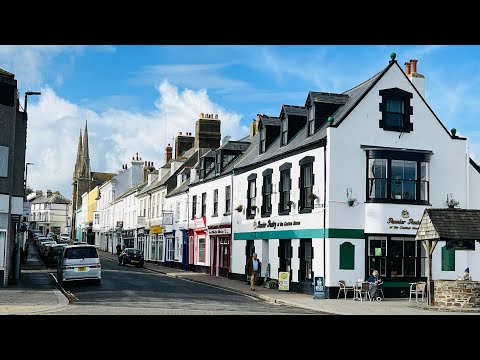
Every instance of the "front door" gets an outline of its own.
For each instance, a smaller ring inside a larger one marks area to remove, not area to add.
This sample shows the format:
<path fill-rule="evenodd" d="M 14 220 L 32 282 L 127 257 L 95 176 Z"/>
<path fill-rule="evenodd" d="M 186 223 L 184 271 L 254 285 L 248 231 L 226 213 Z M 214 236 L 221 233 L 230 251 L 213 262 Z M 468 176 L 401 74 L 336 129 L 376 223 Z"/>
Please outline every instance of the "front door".
<path fill-rule="evenodd" d="M 245 257 L 246 255 L 245 264 L 245 274 L 247 273 L 246 270 L 246 266 L 248 259 L 252 257 L 254 252 L 255 252 L 254 241 L 255 240 L 246 240 Z M 247 275 L 247 282 L 249 281 Z"/>

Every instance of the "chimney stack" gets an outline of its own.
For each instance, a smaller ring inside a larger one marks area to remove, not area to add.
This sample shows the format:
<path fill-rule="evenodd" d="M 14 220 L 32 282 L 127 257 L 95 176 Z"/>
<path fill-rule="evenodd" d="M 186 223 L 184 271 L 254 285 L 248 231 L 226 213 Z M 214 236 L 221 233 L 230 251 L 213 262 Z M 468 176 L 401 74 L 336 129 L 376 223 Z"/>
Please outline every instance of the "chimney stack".
<path fill-rule="evenodd" d="M 410 75 L 411 71 L 411 63 L 409 62 L 405 62 L 405 71 L 407 75 Z"/>
<path fill-rule="evenodd" d="M 417 72 L 417 64 L 418 60 L 416 59 L 410 59 L 410 61 L 409 62 L 411 66 L 410 73 L 406 73 L 408 77 L 412 83 L 416 88 L 423 98 L 425 98 L 425 76 Z"/>
<path fill-rule="evenodd" d="M 411 66 L 411 72 L 413 73 L 417 73 L 417 64 L 418 60 L 416 59 L 412 59 L 410 60 Z"/>
<path fill-rule="evenodd" d="M 216 116 L 214 114 L 200 113 L 200 118 L 196 121 L 195 126 L 195 132 L 194 147 L 197 149 L 216 149 L 220 146 L 221 136 L 221 120 Z"/>
<path fill-rule="evenodd" d="M 257 120 L 253 119 L 250 125 L 250 138 L 254 137 L 258 132 L 258 125 L 261 118 L 261 115 L 259 114 L 257 114 Z"/>
<path fill-rule="evenodd" d="M 170 145 L 169 143 L 165 149 L 165 164 L 167 164 L 172 158 L 172 150 L 173 150 L 171 146 Z"/>
<path fill-rule="evenodd" d="M 50 197 L 52 195 L 52 191 L 51 190 L 47 190 L 46 193 L 47 193 L 47 197 Z"/>

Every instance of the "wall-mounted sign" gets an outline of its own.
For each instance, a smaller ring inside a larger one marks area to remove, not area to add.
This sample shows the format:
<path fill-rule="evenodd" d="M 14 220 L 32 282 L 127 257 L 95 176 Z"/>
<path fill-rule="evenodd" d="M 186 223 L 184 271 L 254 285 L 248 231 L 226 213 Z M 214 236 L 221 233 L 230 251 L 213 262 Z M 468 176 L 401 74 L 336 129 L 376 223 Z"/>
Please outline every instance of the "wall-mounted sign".
<path fill-rule="evenodd" d="M 375 248 L 375 256 L 382 256 L 382 249 L 380 248 Z"/>
<path fill-rule="evenodd" d="M 257 229 L 270 228 L 276 229 L 278 227 L 284 228 L 285 227 L 298 226 L 302 223 L 299 221 L 276 221 L 268 220 L 267 222 L 263 222 L 259 220 L 253 222 L 253 229 Z"/>
<path fill-rule="evenodd" d="M 200 218 L 195 218 L 194 220 L 196 228 L 197 229 L 201 228 L 205 228 L 206 226 L 206 224 L 205 217 L 198 217 Z"/>
<path fill-rule="evenodd" d="M 418 230 L 421 220 L 414 220 L 414 219 L 410 217 L 409 213 L 405 208 L 401 213 L 401 218 L 397 218 L 389 217 L 387 221 L 387 225 L 388 224 L 390 229 L 407 230 Z"/>
<path fill-rule="evenodd" d="M 278 289 L 280 291 L 289 291 L 290 273 L 288 272 L 279 272 L 278 274 L 279 278 L 278 280 L 279 284 Z"/>
<path fill-rule="evenodd" d="M 447 240 L 446 243 L 446 250 L 475 250 L 475 240 Z"/>
<path fill-rule="evenodd" d="M 0 177 L 7 177 L 8 175 L 8 162 L 9 152 L 9 148 L 5 146 L 0 146 Z"/>
<path fill-rule="evenodd" d="M 152 226 L 150 229 L 150 234 L 161 234 L 162 232 L 162 227 L 157 225 L 158 226 Z"/>
<path fill-rule="evenodd" d="M 208 228 L 208 234 L 211 235 L 224 235 L 231 234 L 231 229 L 230 227 L 227 227 L 223 228 Z"/>
<path fill-rule="evenodd" d="M 163 212 L 163 219 L 162 224 L 165 225 L 173 225 L 173 212 Z"/>

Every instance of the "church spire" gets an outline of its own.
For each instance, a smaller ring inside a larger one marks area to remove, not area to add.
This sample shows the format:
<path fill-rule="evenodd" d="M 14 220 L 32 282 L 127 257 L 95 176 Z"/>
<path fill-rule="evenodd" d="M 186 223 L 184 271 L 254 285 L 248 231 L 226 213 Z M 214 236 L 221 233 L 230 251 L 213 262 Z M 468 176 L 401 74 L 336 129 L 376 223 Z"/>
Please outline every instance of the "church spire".
<path fill-rule="evenodd" d="M 78 179 L 80 176 L 81 161 L 82 151 L 82 129 L 80 129 L 79 136 L 78 146 L 77 151 L 77 156 L 74 171 L 73 177 L 74 179 Z"/>
<path fill-rule="evenodd" d="M 81 160 L 80 177 L 86 179 L 90 179 L 91 175 L 90 166 L 89 152 L 88 143 L 88 134 L 87 121 L 86 119 L 83 141 Z"/>

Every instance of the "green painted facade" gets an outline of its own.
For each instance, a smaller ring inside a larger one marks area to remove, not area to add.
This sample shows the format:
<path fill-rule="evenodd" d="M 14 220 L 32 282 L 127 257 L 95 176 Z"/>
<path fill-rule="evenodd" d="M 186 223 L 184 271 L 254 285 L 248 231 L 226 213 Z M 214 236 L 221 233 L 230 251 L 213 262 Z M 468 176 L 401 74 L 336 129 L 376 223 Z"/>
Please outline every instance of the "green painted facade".
<path fill-rule="evenodd" d="M 325 229 L 321 228 L 319 229 L 309 229 L 266 231 L 240 232 L 234 234 L 234 240 L 245 240 L 268 239 L 289 239 L 312 238 L 335 238 L 358 239 L 365 239 L 364 229 L 343 229 L 329 228 Z"/>

